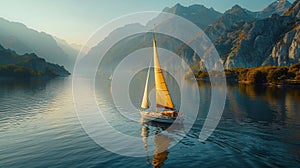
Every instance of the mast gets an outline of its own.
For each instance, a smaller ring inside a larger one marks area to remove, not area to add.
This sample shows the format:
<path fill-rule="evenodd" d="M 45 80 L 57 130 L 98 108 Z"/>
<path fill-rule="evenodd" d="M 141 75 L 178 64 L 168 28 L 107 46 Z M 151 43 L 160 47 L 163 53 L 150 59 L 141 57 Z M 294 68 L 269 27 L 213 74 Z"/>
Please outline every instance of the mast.
<path fill-rule="evenodd" d="M 156 107 L 160 107 L 168 109 L 174 109 L 174 105 L 167 87 L 163 74 L 161 68 L 156 45 L 156 39 L 155 30 L 154 32 L 153 47 L 154 65 L 155 84 L 156 94 Z"/>

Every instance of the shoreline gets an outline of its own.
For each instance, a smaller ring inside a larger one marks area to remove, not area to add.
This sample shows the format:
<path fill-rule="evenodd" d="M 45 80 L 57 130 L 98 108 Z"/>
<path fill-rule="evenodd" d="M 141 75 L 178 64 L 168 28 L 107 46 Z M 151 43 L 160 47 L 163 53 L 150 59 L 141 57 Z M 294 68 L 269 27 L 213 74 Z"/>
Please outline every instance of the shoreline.
<path fill-rule="evenodd" d="M 226 82 L 229 83 L 241 84 L 248 85 L 259 86 L 276 87 L 293 87 L 300 88 L 300 80 L 294 80 L 286 81 L 278 83 L 256 83 L 249 81 L 239 81 L 235 79 L 230 79 L 226 78 Z M 205 77 L 206 78 L 193 78 L 197 81 L 210 82 L 210 79 Z M 189 80 L 191 80 L 190 78 Z"/>

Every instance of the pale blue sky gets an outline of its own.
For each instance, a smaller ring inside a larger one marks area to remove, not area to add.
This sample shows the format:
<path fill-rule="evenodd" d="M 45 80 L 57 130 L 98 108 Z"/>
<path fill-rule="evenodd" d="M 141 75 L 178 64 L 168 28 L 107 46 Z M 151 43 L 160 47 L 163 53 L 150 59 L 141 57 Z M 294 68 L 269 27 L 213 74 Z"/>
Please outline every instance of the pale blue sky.
<path fill-rule="evenodd" d="M 43 31 L 66 40 L 70 43 L 74 43 L 83 44 L 93 32 L 106 23 L 113 19 L 129 13 L 145 11 L 160 11 L 166 7 L 171 7 L 180 2 L 182 5 L 187 6 L 194 4 L 202 4 L 208 7 L 212 7 L 218 11 L 223 12 L 236 4 L 253 11 L 259 11 L 276 0 L 0 0 L 0 16 L 11 21 L 14 21 L 23 23 L 29 27 L 39 31 Z M 292 2 L 295 0 L 289 0 Z"/>

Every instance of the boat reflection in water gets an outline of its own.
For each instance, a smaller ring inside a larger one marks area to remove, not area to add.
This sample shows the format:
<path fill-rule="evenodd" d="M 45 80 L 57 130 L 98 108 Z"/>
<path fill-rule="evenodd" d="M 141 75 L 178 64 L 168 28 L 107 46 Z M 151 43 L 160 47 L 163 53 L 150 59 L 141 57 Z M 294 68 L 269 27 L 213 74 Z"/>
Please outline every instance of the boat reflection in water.
<path fill-rule="evenodd" d="M 172 124 L 158 123 L 158 122 L 142 120 L 141 122 L 142 126 L 141 135 L 143 140 L 144 146 L 145 151 L 147 155 L 146 159 L 146 163 L 148 164 L 152 164 L 153 167 L 158 168 L 164 165 L 164 162 L 168 159 L 169 151 L 168 153 L 168 148 L 173 140 L 174 139 L 164 134 L 161 134 L 162 131 L 166 131 L 169 133 L 171 133 L 176 130 L 180 130 L 183 129 L 183 125 L 181 124 L 172 125 L 172 127 L 168 127 Z M 154 155 L 151 162 L 149 160 L 149 155 L 152 153 L 149 153 L 148 148 L 148 137 L 152 130 L 153 130 L 154 134 L 154 144 L 156 148 L 153 150 Z"/>

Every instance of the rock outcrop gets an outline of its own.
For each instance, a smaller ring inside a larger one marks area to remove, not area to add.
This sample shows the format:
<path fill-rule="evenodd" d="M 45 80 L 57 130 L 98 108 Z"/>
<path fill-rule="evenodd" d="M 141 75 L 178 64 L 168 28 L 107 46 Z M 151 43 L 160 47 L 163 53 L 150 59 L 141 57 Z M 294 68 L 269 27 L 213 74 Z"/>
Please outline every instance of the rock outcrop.
<path fill-rule="evenodd" d="M 285 12 L 284 16 L 288 17 L 293 18 L 296 23 L 296 24 L 293 25 L 292 29 L 282 36 L 282 37 L 275 45 L 272 50 L 271 57 L 265 61 L 263 65 L 268 65 L 285 66 L 293 64 L 300 62 L 300 1 L 298 0 L 292 6 L 289 10 Z"/>
<path fill-rule="evenodd" d="M 248 68 L 260 66 L 264 65 L 265 60 L 269 59 L 270 55 L 271 55 L 273 46 L 287 33 L 297 24 L 295 19 L 290 17 L 285 17 L 274 14 L 272 17 L 265 19 L 255 21 L 249 24 L 245 24 L 241 29 L 228 33 L 221 38 L 216 46 L 220 54 L 224 59 L 224 64 L 225 68 L 242 67 Z"/>

